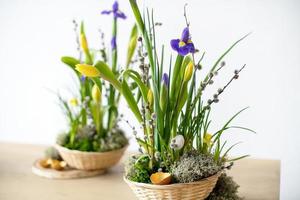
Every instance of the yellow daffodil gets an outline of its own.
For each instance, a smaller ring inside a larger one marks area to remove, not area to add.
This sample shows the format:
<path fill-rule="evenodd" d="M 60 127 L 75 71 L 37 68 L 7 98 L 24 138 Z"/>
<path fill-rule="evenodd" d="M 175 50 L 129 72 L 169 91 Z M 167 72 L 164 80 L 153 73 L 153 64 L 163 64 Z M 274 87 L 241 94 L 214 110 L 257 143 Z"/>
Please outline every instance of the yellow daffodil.
<path fill-rule="evenodd" d="M 150 106 L 153 104 L 153 93 L 151 89 L 149 89 L 147 95 L 147 99 Z"/>
<path fill-rule="evenodd" d="M 76 98 L 72 98 L 70 101 L 70 104 L 73 106 L 78 106 L 78 100 Z"/>
<path fill-rule="evenodd" d="M 95 84 L 94 86 L 93 84 L 92 91 L 92 96 L 93 100 L 97 103 L 101 101 L 101 92 L 98 86 Z"/>
<path fill-rule="evenodd" d="M 211 143 L 212 135 L 208 133 L 206 133 L 204 137 L 204 141 L 203 141 L 207 146 L 211 146 Z"/>
<path fill-rule="evenodd" d="M 184 77 L 184 82 L 188 82 L 190 80 L 193 73 L 194 65 L 192 61 L 190 61 L 187 66 L 185 70 Z"/>
<path fill-rule="evenodd" d="M 77 64 L 75 69 L 81 73 L 83 75 L 87 77 L 99 77 L 100 75 L 100 73 L 97 68 L 91 65 L 83 64 Z"/>

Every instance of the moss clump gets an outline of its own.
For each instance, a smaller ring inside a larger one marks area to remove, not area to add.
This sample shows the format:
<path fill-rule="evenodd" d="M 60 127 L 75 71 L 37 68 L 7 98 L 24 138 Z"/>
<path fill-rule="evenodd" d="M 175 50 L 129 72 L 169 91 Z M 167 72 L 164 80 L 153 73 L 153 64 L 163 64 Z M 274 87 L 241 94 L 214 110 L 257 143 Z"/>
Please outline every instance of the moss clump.
<path fill-rule="evenodd" d="M 49 158 L 58 160 L 62 160 L 62 159 L 58 151 L 53 147 L 48 147 L 45 151 L 44 153 L 46 158 Z"/>
<path fill-rule="evenodd" d="M 58 135 L 57 140 L 57 144 L 59 144 L 67 148 L 75 150 L 93 152 L 105 152 L 119 149 L 127 145 L 128 141 L 123 132 L 119 129 L 112 129 L 109 133 L 108 131 L 104 137 L 97 134 L 96 129 L 92 126 L 85 126 L 85 127 L 78 129 L 78 131 L 75 137 L 75 139 L 73 143 L 70 142 L 70 135 L 68 134 L 62 134 Z"/>
<path fill-rule="evenodd" d="M 69 137 L 67 133 L 61 133 L 57 136 L 56 141 L 56 143 L 62 146 L 63 146 L 68 143 Z"/>
<path fill-rule="evenodd" d="M 99 141 L 98 141 L 100 145 L 98 149 L 98 151 L 102 152 L 114 150 L 119 149 L 127 145 L 128 143 L 128 141 L 126 137 L 125 136 L 124 132 L 118 129 L 113 129 L 107 136 L 107 137 L 99 139 Z"/>
<path fill-rule="evenodd" d="M 215 174 L 219 171 L 221 170 L 222 166 L 219 166 L 214 160 L 212 156 L 213 155 L 200 154 L 196 151 L 190 151 L 192 152 L 185 153 L 180 159 L 180 160 L 175 163 L 171 166 L 171 172 L 175 182 L 184 183 L 194 182 L 210 176 Z"/>
<path fill-rule="evenodd" d="M 125 177 L 130 180 L 135 182 L 146 183 L 150 183 L 150 176 L 151 172 L 149 168 L 149 157 L 144 155 L 136 155 L 129 157 L 129 158 L 125 164 Z"/>
<path fill-rule="evenodd" d="M 233 177 L 227 176 L 224 172 L 219 178 L 215 187 L 209 196 L 209 197 L 206 198 L 206 200 L 241 200 L 244 198 L 239 197 L 237 193 L 238 193 L 238 191 L 239 185 L 231 178 Z"/>

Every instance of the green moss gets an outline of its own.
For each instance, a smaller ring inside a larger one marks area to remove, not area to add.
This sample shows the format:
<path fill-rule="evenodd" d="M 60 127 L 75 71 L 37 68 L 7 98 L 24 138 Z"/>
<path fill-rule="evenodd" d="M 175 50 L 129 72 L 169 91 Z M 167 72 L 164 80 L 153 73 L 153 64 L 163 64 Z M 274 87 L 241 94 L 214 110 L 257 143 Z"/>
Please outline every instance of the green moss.
<path fill-rule="evenodd" d="M 73 144 L 71 144 L 69 138 L 70 136 L 67 134 L 60 134 L 57 138 L 57 143 L 67 148 L 81 151 L 96 152 L 103 152 L 115 150 L 119 149 L 127 145 L 128 144 L 128 140 L 122 130 L 118 129 L 114 129 L 106 134 L 107 135 L 103 138 L 96 134 L 96 131 L 94 127 L 90 126 L 85 126 L 87 127 L 81 128 L 79 129 L 77 133 Z"/>
<path fill-rule="evenodd" d="M 136 155 L 129 157 L 129 158 L 125 164 L 125 174 L 126 178 L 130 180 L 135 182 L 146 183 L 150 183 L 150 175 L 151 173 L 149 167 L 149 157 L 148 157 L 144 155 Z"/>
<path fill-rule="evenodd" d="M 192 152 L 185 153 L 180 159 L 180 160 L 175 163 L 171 166 L 171 173 L 173 177 L 175 182 L 184 183 L 194 182 L 210 176 L 215 174 L 219 171 L 221 170 L 222 166 L 219 166 L 214 160 L 212 156 L 213 155 L 199 154 L 199 153 L 195 151 L 190 151 Z"/>
<path fill-rule="evenodd" d="M 228 176 L 224 173 L 219 177 L 219 178 L 215 187 L 212 192 L 206 200 L 241 200 L 244 198 L 239 197 L 237 193 L 238 193 L 238 191 L 239 185 L 233 181 L 232 177 Z"/>

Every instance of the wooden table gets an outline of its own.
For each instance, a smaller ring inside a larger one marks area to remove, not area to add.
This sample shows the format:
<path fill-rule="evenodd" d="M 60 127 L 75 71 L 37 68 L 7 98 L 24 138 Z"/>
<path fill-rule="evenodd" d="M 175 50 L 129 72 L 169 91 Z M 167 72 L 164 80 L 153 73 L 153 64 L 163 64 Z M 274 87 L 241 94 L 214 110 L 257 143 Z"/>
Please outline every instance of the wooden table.
<path fill-rule="evenodd" d="M 3 200 L 131 200 L 136 199 L 128 186 L 122 181 L 122 163 L 112 169 L 106 174 L 101 176 L 83 179 L 61 180 L 52 180 L 35 176 L 31 171 L 31 166 L 35 159 L 40 158 L 43 154 L 44 146 L 18 144 L 0 143 L 0 199 Z M 240 195 L 244 196 L 246 200 L 272 200 L 279 199 L 280 171 L 280 161 L 272 160 L 245 159 L 237 162 L 231 171 L 229 172 L 240 185 Z"/>

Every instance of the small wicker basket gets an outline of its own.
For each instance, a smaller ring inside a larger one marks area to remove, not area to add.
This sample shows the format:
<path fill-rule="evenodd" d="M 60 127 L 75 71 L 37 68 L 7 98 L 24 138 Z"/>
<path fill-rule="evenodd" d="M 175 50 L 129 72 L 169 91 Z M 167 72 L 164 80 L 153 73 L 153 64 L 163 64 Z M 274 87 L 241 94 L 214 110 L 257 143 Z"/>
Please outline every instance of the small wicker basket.
<path fill-rule="evenodd" d="M 157 185 L 141 183 L 133 182 L 129 180 L 124 177 L 125 182 L 129 185 L 139 200 L 169 200 L 167 199 L 174 200 L 204 200 L 210 194 L 214 187 L 221 173 L 220 172 L 214 175 L 196 182 L 188 183 L 179 183 L 167 185 Z"/>
<path fill-rule="evenodd" d="M 75 150 L 71 150 L 60 145 L 56 144 L 55 143 L 55 147 L 59 152 L 64 161 L 66 161 L 68 165 L 77 169 L 84 170 L 90 170 L 107 169 L 113 166 L 118 163 L 126 149 L 128 145 L 120 149 L 112 151 L 106 152 L 86 152 Z"/>

